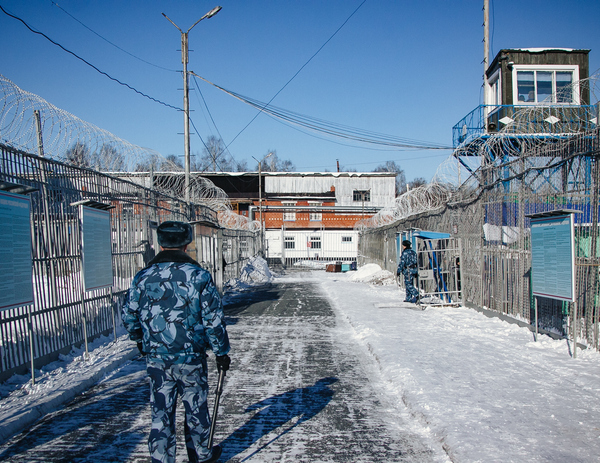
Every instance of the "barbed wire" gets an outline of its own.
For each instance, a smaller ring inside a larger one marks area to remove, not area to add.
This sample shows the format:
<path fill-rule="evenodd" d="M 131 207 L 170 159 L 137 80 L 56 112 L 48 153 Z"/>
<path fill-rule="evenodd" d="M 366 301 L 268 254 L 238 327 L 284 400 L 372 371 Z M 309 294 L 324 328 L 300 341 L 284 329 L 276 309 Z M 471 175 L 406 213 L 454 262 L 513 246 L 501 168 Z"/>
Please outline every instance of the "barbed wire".
<path fill-rule="evenodd" d="M 496 118 L 488 116 L 494 112 L 491 107 L 487 117 L 498 124 L 498 131 L 491 133 L 480 126 L 479 134 L 459 145 L 454 151 L 438 168 L 430 183 L 411 190 L 396 198 L 393 203 L 385 207 L 372 217 L 357 222 L 355 230 L 383 227 L 403 219 L 440 208 L 452 203 L 464 202 L 475 196 L 485 187 L 507 180 L 511 175 L 511 165 L 517 162 L 519 175 L 534 170 L 542 171 L 551 168 L 557 160 L 548 154 L 562 152 L 572 138 L 597 129 L 600 91 L 600 75 L 596 74 L 587 79 L 575 82 L 561 90 L 555 97 L 557 101 L 571 101 L 574 94 L 589 95 L 589 102 L 595 102 L 587 105 L 555 104 L 549 100 L 533 105 L 525 105 L 505 107 L 499 105 L 496 109 Z M 538 184 L 530 186 L 538 191 L 544 188 L 544 178 L 541 174 L 537 179 Z M 501 157 L 493 154 L 502 153 Z"/>
<path fill-rule="evenodd" d="M 164 157 L 157 151 L 132 144 L 51 104 L 37 95 L 23 90 L 4 76 L 0 74 L 0 140 L 4 143 L 27 153 L 36 154 L 81 167 L 85 167 L 134 181 L 141 182 L 141 178 L 151 178 L 151 188 L 173 197 L 183 197 L 185 190 L 185 177 L 183 169 L 178 163 Z M 258 230 L 258 223 L 233 212 L 229 198 L 226 193 L 200 174 L 192 173 L 190 177 L 190 202 L 209 207 L 217 212 L 222 227 L 249 230 Z M 38 133 L 38 117 L 41 131 Z"/>

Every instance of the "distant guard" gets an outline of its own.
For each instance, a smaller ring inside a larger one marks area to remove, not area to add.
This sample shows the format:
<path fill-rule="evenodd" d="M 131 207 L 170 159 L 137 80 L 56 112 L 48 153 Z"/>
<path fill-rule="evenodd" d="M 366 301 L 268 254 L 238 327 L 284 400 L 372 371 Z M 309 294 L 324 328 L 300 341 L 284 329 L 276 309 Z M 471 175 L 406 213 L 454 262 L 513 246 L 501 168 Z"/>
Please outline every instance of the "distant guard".
<path fill-rule="evenodd" d="M 416 252 L 411 247 L 411 242 L 405 239 L 402 243 L 403 250 L 400 259 L 397 271 L 398 277 L 401 273 L 404 277 L 406 297 L 404 302 L 417 303 L 419 294 L 418 289 L 414 286 L 413 281 L 418 273 L 418 261 Z"/>

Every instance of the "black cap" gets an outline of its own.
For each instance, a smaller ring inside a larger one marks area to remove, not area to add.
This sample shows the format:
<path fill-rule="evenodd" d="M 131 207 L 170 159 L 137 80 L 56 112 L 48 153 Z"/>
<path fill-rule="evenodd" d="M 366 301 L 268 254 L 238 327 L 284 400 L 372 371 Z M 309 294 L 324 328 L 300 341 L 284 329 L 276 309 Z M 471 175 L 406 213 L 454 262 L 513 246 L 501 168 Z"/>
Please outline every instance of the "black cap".
<path fill-rule="evenodd" d="M 411 243 L 411 242 L 407 240 L 403 240 L 405 241 L 402 241 L 402 245 L 405 247 L 410 248 L 412 244 Z"/>
<path fill-rule="evenodd" d="M 184 222 L 170 221 L 166 221 L 159 225 L 157 229 L 157 236 L 159 245 L 164 248 L 179 248 L 189 244 L 192 240 L 192 228 L 190 224 Z"/>

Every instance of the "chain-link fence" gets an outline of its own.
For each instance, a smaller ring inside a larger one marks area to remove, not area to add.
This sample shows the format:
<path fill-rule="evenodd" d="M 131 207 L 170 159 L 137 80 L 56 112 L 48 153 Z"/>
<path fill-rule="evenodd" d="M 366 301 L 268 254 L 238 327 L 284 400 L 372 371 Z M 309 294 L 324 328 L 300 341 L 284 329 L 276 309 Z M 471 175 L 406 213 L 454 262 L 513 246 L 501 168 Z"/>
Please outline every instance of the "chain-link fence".
<path fill-rule="evenodd" d="M 226 247 L 234 251 L 227 255 L 228 262 L 236 262 L 226 270 L 230 279 L 238 274 L 244 260 L 258 248 L 258 233 L 246 231 L 243 238 L 234 236 L 237 232 L 219 229 L 217 212 L 203 205 L 187 205 L 184 201 L 136 184 L 91 170 L 28 154 L 0 144 L 0 186 L 7 191 L 22 185 L 30 190 L 34 304 L 0 311 L 0 381 L 17 372 L 22 373 L 33 366 L 37 368 L 57 358 L 60 353 L 67 353 L 76 345 L 83 345 L 88 338 L 115 333 L 120 320 L 119 311 L 124 296 L 135 273 L 145 266 L 158 250 L 156 239 L 156 226 L 167 219 L 195 222 L 195 239 L 188 249 L 189 254 L 208 269 L 218 283 L 223 281 L 223 233 L 235 243 Z M 110 220 L 114 280 L 112 288 L 84 291 L 81 278 L 82 260 L 78 203 L 91 201 L 111 207 Z"/>
<path fill-rule="evenodd" d="M 530 323 L 535 324 L 534 305 L 531 283 L 531 239 L 529 214 L 568 208 L 581 212 L 574 215 L 575 229 L 576 302 L 578 307 L 578 324 L 573 323 L 574 304 L 538 297 L 538 323 L 541 328 L 560 335 L 567 335 L 574 325 L 578 327 L 577 340 L 598 349 L 599 271 L 600 255 L 599 216 L 600 160 L 599 133 L 597 129 L 592 131 L 562 139 L 554 137 L 550 142 L 534 144 L 529 137 L 504 136 L 492 137 L 481 144 L 477 151 L 482 165 L 458 189 L 445 184 L 444 190 L 449 193 L 440 207 L 401 218 L 390 224 L 361 229 L 359 241 L 359 264 L 376 263 L 394 273 L 397 264 L 396 233 L 416 229 L 447 233 L 462 240 L 461 283 L 464 302 L 483 308 L 487 308 Z M 455 156 L 474 155 L 476 151 L 456 150 Z"/>

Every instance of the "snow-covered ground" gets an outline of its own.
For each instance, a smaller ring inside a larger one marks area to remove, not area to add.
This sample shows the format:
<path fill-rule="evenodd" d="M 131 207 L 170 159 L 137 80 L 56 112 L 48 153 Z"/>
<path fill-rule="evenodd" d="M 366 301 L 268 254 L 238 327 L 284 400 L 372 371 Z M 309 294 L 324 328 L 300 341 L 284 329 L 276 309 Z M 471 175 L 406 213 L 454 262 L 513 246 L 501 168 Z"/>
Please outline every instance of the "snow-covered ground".
<path fill-rule="evenodd" d="M 320 274 L 321 287 L 334 303 L 340 316 L 352 326 L 357 344 L 369 352 L 380 373 L 378 385 L 405 405 L 412 415 L 435 434 L 452 460 L 458 462 L 600 462 L 600 355 L 594 350 L 580 351 L 573 359 L 568 342 L 539 335 L 536 342 L 530 330 L 463 307 L 428 307 L 424 310 L 415 310 L 413 305 L 402 302 L 403 296 L 395 285 L 380 285 L 382 278 L 380 268 L 366 266 L 349 274 Z"/>
<path fill-rule="evenodd" d="M 74 350 L 68 355 L 61 355 L 59 360 L 36 370 L 35 384 L 31 384 L 31 375 L 15 375 L 5 382 L 0 384 L 0 442 L 26 428 L 46 414 L 56 410 L 79 394 L 83 392 L 121 365 L 138 354 L 137 346 L 129 340 L 123 328 L 116 342 L 113 338 L 101 337 L 88 344 L 89 356 L 85 361 L 85 352 L 81 350 Z"/>
<path fill-rule="evenodd" d="M 246 273 L 246 281 L 228 283 L 231 289 L 242 289 L 248 285 L 282 281 L 297 278 L 314 280 L 331 300 L 341 323 L 349 325 L 355 341 L 354 346 L 373 367 L 372 385 L 398 405 L 398 412 L 408 410 L 417 426 L 427 429 L 437 440 L 453 462 L 594 462 L 600 459 L 600 355 L 593 350 L 581 351 L 573 359 L 567 342 L 540 335 L 536 342 L 529 330 L 463 307 L 426 307 L 424 311 L 402 301 L 405 295 L 395 286 L 394 276 L 371 264 L 354 272 L 332 273 L 317 270 L 297 275 L 274 277 L 262 263 L 257 261 Z M 118 364 L 126 361 L 137 353 L 134 345 L 123 335 L 116 342 L 96 346 L 87 362 L 83 360 L 81 351 L 39 371 L 36 385 L 25 384 L 29 377 L 16 377 L 0 387 L 0 440 L 10 435 L 99 379 Z"/>

